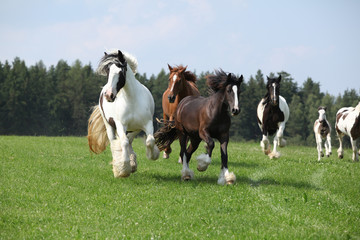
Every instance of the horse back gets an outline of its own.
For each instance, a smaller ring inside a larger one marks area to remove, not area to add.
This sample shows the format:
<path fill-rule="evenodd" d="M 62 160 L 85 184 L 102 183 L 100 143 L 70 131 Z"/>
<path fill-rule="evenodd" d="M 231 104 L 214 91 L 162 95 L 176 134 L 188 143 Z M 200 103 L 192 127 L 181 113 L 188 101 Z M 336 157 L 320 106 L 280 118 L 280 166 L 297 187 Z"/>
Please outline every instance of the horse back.
<path fill-rule="evenodd" d="M 176 112 L 175 119 L 176 124 L 179 129 L 185 128 L 186 131 L 189 132 L 197 131 L 200 125 L 200 115 L 202 115 L 207 114 L 205 113 L 203 108 L 206 103 L 206 98 L 201 96 L 188 96 L 184 98 L 183 98 L 178 105 Z"/>
<path fill-rule="evenodd" d="M 360 137 L 360 114 L 355 108 L 351 107 L 345 107 L 340 109 L 337 113 L 336 117 L 336 121 L 335 128 L 338 134 L 342 133 L 347 135 L 353 138 L 354 140 Z"/>

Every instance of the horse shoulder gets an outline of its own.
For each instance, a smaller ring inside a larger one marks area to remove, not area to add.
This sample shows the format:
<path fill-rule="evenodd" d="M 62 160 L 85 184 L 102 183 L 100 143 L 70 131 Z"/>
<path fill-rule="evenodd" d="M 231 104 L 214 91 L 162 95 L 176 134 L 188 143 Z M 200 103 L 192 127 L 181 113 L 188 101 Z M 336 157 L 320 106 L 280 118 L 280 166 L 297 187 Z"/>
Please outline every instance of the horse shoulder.
<path fill-rule="evenodd" d="M 289 118 L 290 112 L 288 105 L 285 99 L 281 96 L 279 96 L 279 107 L 282 112 L 283 112 L 284 116 L 284 122 L 287 122 Z"/>

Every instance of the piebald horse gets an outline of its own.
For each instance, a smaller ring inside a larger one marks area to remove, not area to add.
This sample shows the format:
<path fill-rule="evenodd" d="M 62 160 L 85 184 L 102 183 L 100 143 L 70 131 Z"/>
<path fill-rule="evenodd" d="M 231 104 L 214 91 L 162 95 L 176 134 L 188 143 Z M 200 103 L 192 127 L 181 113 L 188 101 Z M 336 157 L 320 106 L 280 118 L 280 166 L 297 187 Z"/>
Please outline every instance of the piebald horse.
<path fill-rule="evenodd" d="M 357 142 L 360 136 L 360 101 L 356 107 L 344 107 L 339 110 L 336 115 L 336 120 L 335 127 L 338 139 L 339 139 L 339 149 L 337 150 L 339 158 L 343 158 L 344 151 L 343 153 L 342 139 L 344 135 L 349 135 L 351 143 L 353 152 L 352 159 L 354 161 L 359 161 L 359 157 L 360 151 L 358 152 Z"/>
<path fill-rule="evenodd" d="M 286 145 L 286 141 L 283 138 L 283 134 L 285 127 L 285 125 L 288 120 L 290 112 L 286 101 L 280 94 L 280 89 L 281 75 L 277 78 L 271 78 L 267 77 L 267 92 L 265 96 L 261 100 L 258 105 L 257 110 L 257 116 L 258 124 L 262 132 L 263 137 L 260 143 L 263 152 L 271 158 L 280 158 L 280 152 L 276 151 L 278 146 L 283 147 Z M 268 137 L 273 135 L 276 134 L 273 141 L 273 151 L 270 150 L 270 145 Z"/>
<path fill-rule="evenodd" d="M 324 154 L 322 150 L 322 140 L 325 140 L 325 143 L 324 143 L 326 155 L 328 157 L 332 154 L 331 143 L 331 128 L 329 123 L 326 118 L 326 112 L 327 108 L 322 106 L 321 105 L 318 109 L 319 116 L 317 120 L 315 120 L 313 128 L 317 145 L 318 157 L 318 161 L 320 161 L 323 156 L 324 158 Z"/>
<path fill-rule="evenodd" d="M 120 50 L 106 54 L 100 61 L 97 71 L 100 75 L 107 76 L 108 81 L 101 91 L 99 99 L 99 105 L 95 106 L 88 122 L 88 141 L 90 150 L 96 153 L 100 153 L 105 150 L 108 143 L 110 142 L 113 160 L 112 164 L 113 168 L 114 177 L 127 177 L 137 170 L 136 154 L 131 146 L 134 138 L 140 131 L 144 131 L 147 136 L 146 141 L 146 155 L 148 159 L 156 160 L 159 156 L 159 150 L 155 144 L 155 140 L 153 136 L 153 125 L 154 101 L 150 91 L 135 78 L 137 64 L 137 60 L 129 54 L 123 54 Z"/>
<path fill-rule="evenodd" d="M 163 94 L 162 98 L 163 120 L 166 121 L 174 121 L 174 115 L 177 107 L 179 103 L 184 97 L 193 95 L 194 96 L 199 96 L 200 94 L 198 89 L 196 85 L 196 76 L 190 71 L 186 71 L 187 65 L 186 67 L 180 66 L 176 67 L 172 67 L 168 65 L 169 70 L 170 70 L 168 87 Z M 163 158 L 168 158 L 172 150 L 170 145 L 164 148 Z"/>
<path fill-rule="evenodd" d="M 207 84 L 210 88 L 212 92 L 209 97 L 195 96 L 189 96 L 184 98 L 179 104 L 176 111 L 174 119 L 174 123 L 165 122 L 165 126 L 159 129 L 155 134 L 156 143 L 161 150 L 176 139 L 179 138 L 181 148 L 180 155 L 183 164 L 182 173 L 182 180 L 190 180 L 194 178 L 194 173 L 189 167 L 189 162 L 193 153 L 194 153 L 202 140 L 207 143 L 207 153 L 197 157 L 198 163 L 197 169 L 200 171 L 205 171 L 210 163 L 212 154 L 215 144 L 213 138 L 217 139 L 220 143 L 221 147 L 221 171 L 218 180 L 218 184 L 222 185 L 227 184 L 233 184 L 236 179 L 235 174 L 228 171 L 228 158 L 227 147 L 229 140 L 229 130 L 231 123 L 231 119 L 230 115 L 236 115 L 240 113 L 239 103 L 240 85 L 243 80 L 242 74 L 239 79 L 231 73 L 227 74 L 221 70 L 214 75 L 207 76 Z M 187 139 L 190 138 L 190 144 L 187 149 Z"/>

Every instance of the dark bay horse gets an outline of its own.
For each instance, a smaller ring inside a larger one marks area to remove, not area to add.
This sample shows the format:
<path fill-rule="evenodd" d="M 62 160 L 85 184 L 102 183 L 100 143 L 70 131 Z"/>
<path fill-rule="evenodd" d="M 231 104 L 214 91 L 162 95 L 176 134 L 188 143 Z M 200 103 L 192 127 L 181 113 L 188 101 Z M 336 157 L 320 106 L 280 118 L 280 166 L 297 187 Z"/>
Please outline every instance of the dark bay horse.
<path fill-rule="evenodd" d="M 164 121 L 173 121 L 175 112 L 177 107 L 179 103 L 184 97 L 193 95 L 194 96 L 199 96 L 200 94 L 198 89 L 196 85 L 196 76 L 190 71 L 186 71 L 187 66 L 185 67 L 182 66 L 172 67 L 168 65 L 169 70 L 170 70 L 168 87 L 163 94 L 162 99 L 163 117 Z M 170 154 L 172 150 L 170 144 L 164 148 L 163 158 L 169 158 L 169 154 Z"/>
<path fill-rule="evenodd" d="M 205 171 L 211 162 L 211 157 L 213 149 L 215 145 L 213 138 L 217 139 L 220 143 L 221 147 L 221 171 L 218 180 L 218 184 L 233 184 L 236 179 L 234 173 L 228 171 L 228 160 L 227 147 L 229 140 L 229 130 L 231 123 L 230 115 L 236 115 L 240 113 L 239 102 L 240 86 L 243 80 L 242 74 L 238 79 L 233 73 L 226 74 L 223 70 L 215 71 L 215 75 L 207 76 L 207 84 L 211 91 L 210 96 L 206 98 L 201 96 L 189 96 L 184 98 L 178 105 L 174 118 L 174 123 L 165 122 L 165 126 L 159 129 L 154 136 L 159 149 L 164 149 L 167 145 L 172 143 L 175 139 L 179 138 L 181 148 L 180 155 L 183 164 L 182 175 L 182 180 L 189 180 L 194 177 L 194 173 L 189 167 L 189 162 L 192 155 L 196 150 L 202 140 L 206 142 L 207 146 L 207 153 L 199 155 L 197 169 L 200 171 Z M 190 145 L 186 150 L 188 137 L 190 140 Z"/>
<path fill-rule="evenodd" d="M 267 77 L 267 92 L 265 96 L 261 100 L 258 105 L 257 110 L 257 116 L 258 124 L 262 132 L 263 136 L 260 144 L 264 153 L 270 157 L 271 159 L 280 157 L 280 152 L 277 151 L 277 146 L 282 147 L 286 145 L 286 141 L 283 138 L 283 132 L 285 128 L 285 125 L 288 120 L 290 112 L 286 101 L 280 94 L 280 87 L 281 75 L 277 78 L 271 78 Z M 274 147 L 271 153 L 270 146 L 268 137 L 273 135 L 276 134 L 273 141 Z"/>

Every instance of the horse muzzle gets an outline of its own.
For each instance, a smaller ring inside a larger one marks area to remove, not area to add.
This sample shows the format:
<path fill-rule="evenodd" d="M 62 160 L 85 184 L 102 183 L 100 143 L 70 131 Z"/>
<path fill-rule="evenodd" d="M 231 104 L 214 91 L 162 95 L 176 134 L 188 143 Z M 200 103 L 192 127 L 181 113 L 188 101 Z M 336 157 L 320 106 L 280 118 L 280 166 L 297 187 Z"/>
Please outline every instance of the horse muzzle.
<path fill-rule="evenodd" d="M 111 94 L 106 94 L 104 95 L 106 100 L 109 102 L 114 102 L 115 98 L 115 96 L 112 92 Z"/>
<path fill-rule="evenodd" d="M 234 117 L 235 116 L 239 114 L 240 113 L 240 109 L 236 108 L 232 108 L 231 113 Z"/>
<path fill-rule="evenodd" d="M 170 103 L 174 103 L 174 102 L 176 98 L 176 96 L 174 95 L 168 95 L 168 99 Z"/>

